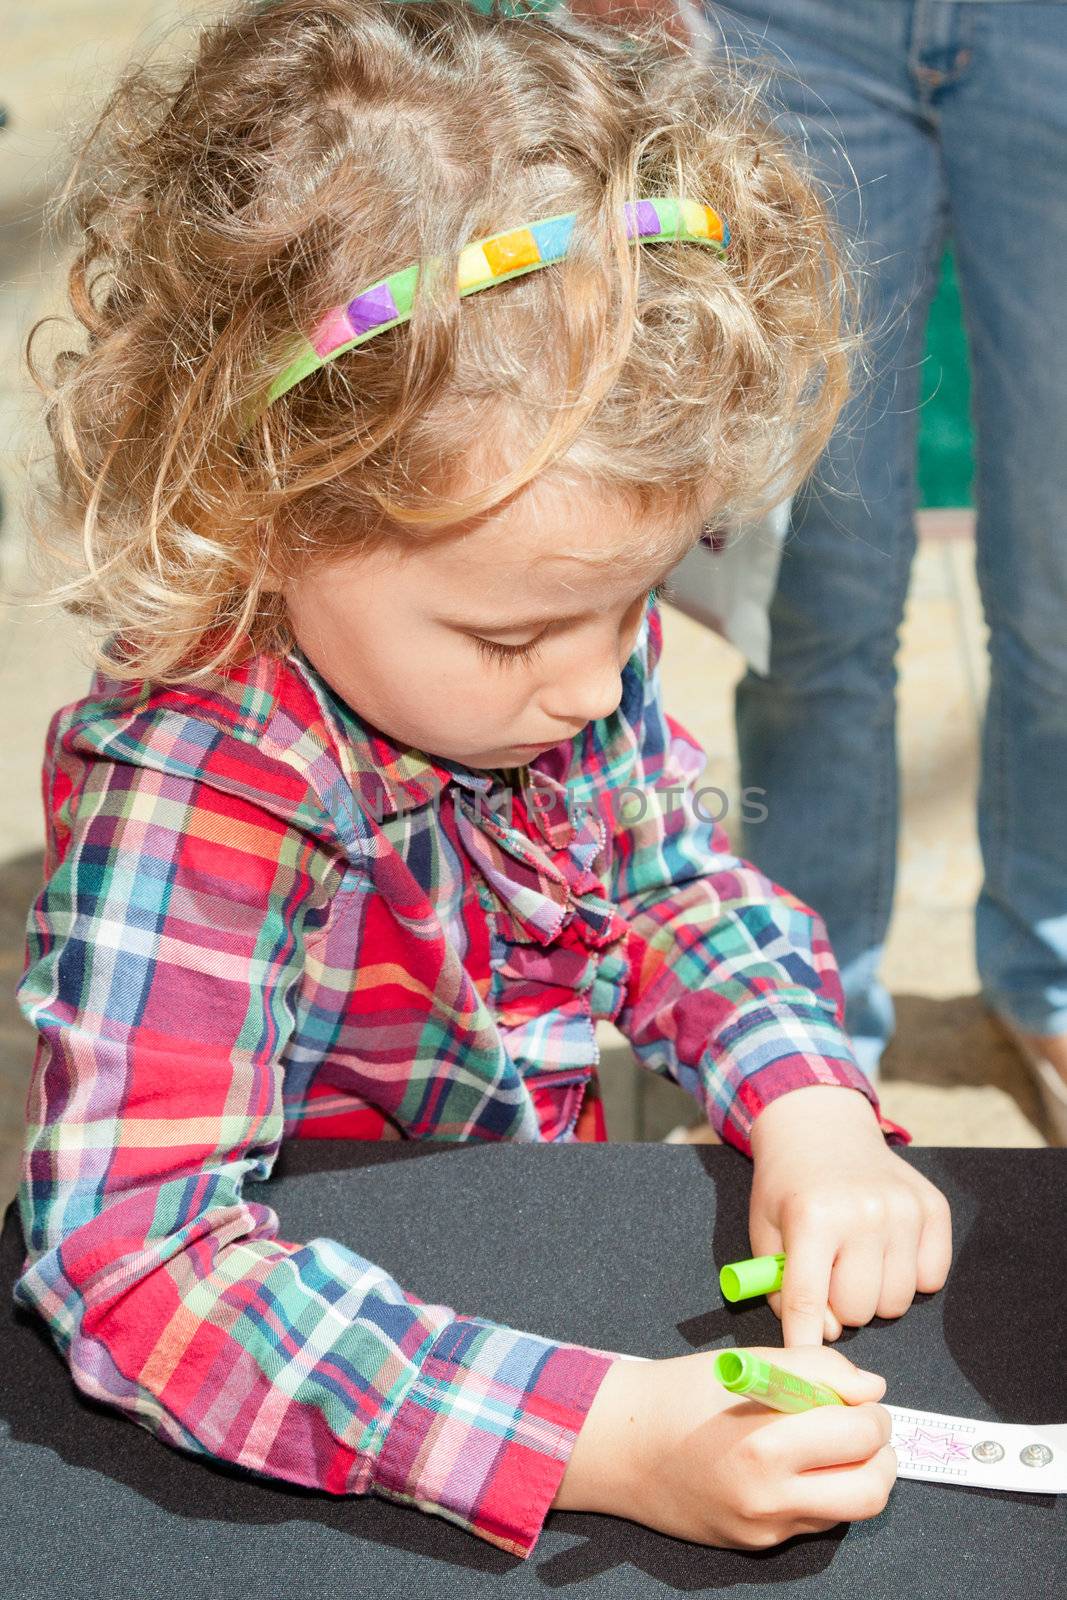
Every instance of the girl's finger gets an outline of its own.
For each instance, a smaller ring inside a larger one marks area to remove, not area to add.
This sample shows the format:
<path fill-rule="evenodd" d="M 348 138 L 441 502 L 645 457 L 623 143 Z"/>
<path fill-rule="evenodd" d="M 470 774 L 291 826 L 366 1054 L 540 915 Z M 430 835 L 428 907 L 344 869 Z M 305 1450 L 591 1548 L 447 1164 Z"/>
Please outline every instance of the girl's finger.
<path fill-rule="evenodd" d="M 903 1315 L 913 1301 L 916 1289 L 917 1261 L 922 1219 L 916 1216 L 910 1221 L 902 1217 L 893 1224 L 883 1260 L 881 1290 L 876 1309 L 876 1315 L 886 1318 L 894 1318 Z"/>
<path fill-rule="evenodd" d="M 944 1285 L 952 1261 L 952 1225 L 950 1208 L 943 1195 L 930 1184 L 920 1196 L 924 1217 L 917 1255 L 916 1288 L 923 1293 L 934 1293 Z"/>
<path fill-rule="evenodd" d="M 849 1407 L 880 1400 L 885 1393 L 886 1381 L 883 1376 L 858 1367 L 841 1352 L 824 1346 L 814 1345 L 805 1347 L 792 1347 L 789 1352 L 767 1346 L 752 1347 L 753 1354 L 809 1380 L 825 1384 L 836 1391 Z"/>
<path fill-rule="evenodd" d="M 827 1343 L 833 1343 L 842 1336 L 843 1326 L 828 1306 L 824 1314 L 823 1327 L 823 1340 Z M 781 1319 L 781 1294 L 778 1292 L 767 1297 L 768 1303 L 775 1315 Z"/>
<path fill-rule="evenodd" d="M 766 1434 L 765 1448 L 783 1469 L 806 1476 L 809 1472 L 834 1467 L 861 1464 L 875 1457 L 890 1440 L 892 1426 L 890 1413 L 876 1402 L 842 1407 L 828 1406 L 787 1417 Z"/>
<path fill-rule="evenodd" d="M 863 1520 L 876 1516 L 884 1509 L 897 1475 L 897 1457 L 891 1446 L 886 1443 L 864 1464 L 802 1473 L 795 1478 L 796 1496 L 790 1509 L 793 1516 L 820 1520 L 833 1519 L 837 1522 Z"/>
<path fill-rule="evenodd" d="M 749 1235 L 753 1256 L 781 1254 L 784 1248 L 781 1232 L 776 1226 L 760 1213 L 752 1210 L 749 1217 Z M 766 1297 L 767 1301 L 774 1314 L 781 1319 L 781 1294 L 777 1292 Z"/>
<path fill-rule="evenodd" d="M 834 1265 L 829 1287 L 829 1304 L 834 1315 L 846 1326 L 863 1326 L 874 1316 L 881 1293 L 885 1242 L 880 1236 L 861 1236 L 847 1242 L 840 1251 Z"/>
<path fill-rule="evenodd" d="M 791 1239 L 785 1243 L 786 1261 L 781 1298 L 783 1342 L 786 1346 L 821 1343 L 834 1261 L 834 1242 L 823 1235 L 812 1235 L 809 1230 L 808 1235 Z"/>

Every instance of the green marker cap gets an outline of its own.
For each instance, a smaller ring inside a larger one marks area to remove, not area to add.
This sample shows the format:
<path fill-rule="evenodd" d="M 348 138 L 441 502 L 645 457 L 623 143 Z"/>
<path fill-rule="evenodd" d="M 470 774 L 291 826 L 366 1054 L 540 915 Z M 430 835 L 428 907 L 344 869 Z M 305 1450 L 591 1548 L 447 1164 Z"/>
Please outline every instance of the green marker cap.
<path fill-rule="evenodd" d="M 785 1262 L 785 1254 L 777 1254 L 752 1258 L 724 1265 L 719 1274 L 720 1289 L 725 1299 L 731 1303 L 761 1295 L 777 1292 L 781 1287 Z"/>
<path fill-rule="evenodd" d="M 720 1384 L 732 1392 L 743 1394 L 754 1390 L 765 1391 L 769 1384 L 770 1364 L 745 1350 L 726 1349 L 717 1353 L 714 1363 L 715 1377 Z"/>

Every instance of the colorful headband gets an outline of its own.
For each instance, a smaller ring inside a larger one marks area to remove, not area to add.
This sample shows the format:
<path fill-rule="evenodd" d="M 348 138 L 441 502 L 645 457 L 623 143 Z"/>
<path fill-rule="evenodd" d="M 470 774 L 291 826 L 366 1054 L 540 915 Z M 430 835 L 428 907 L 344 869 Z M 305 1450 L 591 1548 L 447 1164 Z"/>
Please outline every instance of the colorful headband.
<path fill-rule="evenodd" d="M 327 312 L 293 359 L 272 383 L 263 409 L 305 377 L 347 351 L 411 318 L 420 267 L 416 263 L 360 291 L 352 300 Z M 462 297 L 562 260 L 568 250 L 577 218 L 573 212 L 528 224 L 467 245 L 458 257 L 457 288 Z M 708 244 L 724 252 L 731 238 L 725 221 L 709 206 L 683 198 L 657 197 L 624 206 L 627 237 L 649 243 L 672 239 Z"/>

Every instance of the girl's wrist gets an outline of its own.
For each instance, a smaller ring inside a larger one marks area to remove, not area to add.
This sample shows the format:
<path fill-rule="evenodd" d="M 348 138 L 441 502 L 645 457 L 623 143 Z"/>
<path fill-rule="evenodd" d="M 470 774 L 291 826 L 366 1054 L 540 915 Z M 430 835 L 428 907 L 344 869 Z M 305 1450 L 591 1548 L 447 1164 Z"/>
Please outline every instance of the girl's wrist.
<path fill-rule="evenodd" d="M 617 1359 L 608 1370 L 586 1415 L 552 1505 L 554 1509 L 591 1511 L 632 1518 L 641 1499 L 640 1484 L 648 1479 L 643 1464 L 651 1443 L 655 1410 L 646 1404 L 652 1373 L 658 1362 Z"/>
<path fill-rule="evenodd" d="M 869 1100 L 859 1090 L 837 1085 L 810 1085 L 781 1095 L 764 1108 L 751 1127 L 750 1143 L 754 1161 L 784 1141 L 791 1145 L 809 1145 L 828 1139 L 846 1138 L 852 1141 L 872 1136 L 881 1146 L 883 1138 L 874 1110 Z"/>

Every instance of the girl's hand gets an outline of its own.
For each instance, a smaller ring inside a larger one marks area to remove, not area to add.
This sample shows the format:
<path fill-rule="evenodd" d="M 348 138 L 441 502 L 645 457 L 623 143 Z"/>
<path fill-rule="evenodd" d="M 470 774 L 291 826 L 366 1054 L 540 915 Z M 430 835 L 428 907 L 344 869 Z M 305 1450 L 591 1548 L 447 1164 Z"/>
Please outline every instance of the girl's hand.
<path fill-rule="evenodd" d="M 553 1505 L 557 1509 L 591 1510 L 625 1517 L 676 1537 L 720 1547 L 761 1550 L 799 1533 L 824 1531 L 842 1521 L 872 1518 L 884 1508 L 897 1473 L 889 1413 L 875 1402 L 885 1391 L 884 1379 L 859 1369 L 837 1352 L 817 1347 L 789 1352 L 788 1366 L 800 1375 L 830 1384 L 848 1403 L 785 1416 L 726 1392 L 713 1377 L 714 1352 L 657 1361 L 616 1361 L 605 1376 L 584 1422 Z M 755 1354 L 781 1362 L 782 1351 L 759 1348 Z"/>
<path fill-rule="evenodd" d="M 814 1085 L 776 1098 L 758 1117 L 752 1129 L 754 1172 L 749 1218 L 752 1251 L 759 1255 L 785 1252 L 787 1258 L 782 1293 L 768 1298 L 782 1320 L 784 1345 L 808 1345 L 839 1336 L 844 1325 L 861 1326 L 876 1316 L 895 1318 L 908 1310 L 916 1292 L 931 1293 L 943 1287 L 952 1258 L 951 1215 L 944 1195 L 887 1147 L 869 1102 L 856 1090 Z"/>

